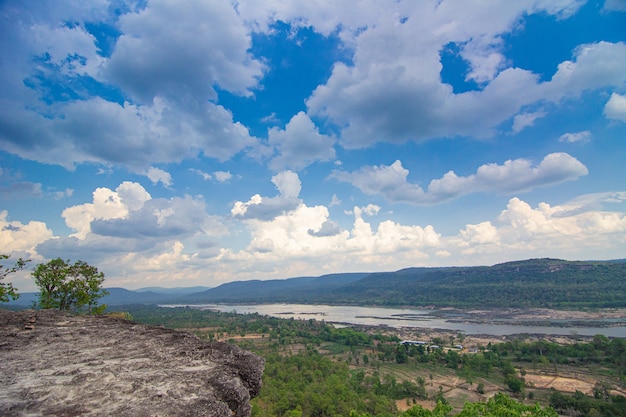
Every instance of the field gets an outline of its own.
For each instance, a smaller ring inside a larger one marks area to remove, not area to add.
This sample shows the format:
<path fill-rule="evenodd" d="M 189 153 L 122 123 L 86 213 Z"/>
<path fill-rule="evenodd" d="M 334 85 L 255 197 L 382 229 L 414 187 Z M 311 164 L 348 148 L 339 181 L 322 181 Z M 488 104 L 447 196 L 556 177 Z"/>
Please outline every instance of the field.
<path fill-rule="evenodd" d="M 293 397 L 295 388 L 308 383 L 288 380 L 308 375 L 324 378 L 317 366 L 323 358 L 346 370 L 344 385 L 352 384 L 360 396 L 369 396 L 365 403 L 371 402 L 374 394 L 391 399 L 395 413 L 379 414 L 393 416 L 416 405 L 431 409 L 443 398 L 458 413 L 466 402 L 485 401 L 501 391 L 527 404 L 551 405 L 555 391 L 596 402 L 600 398 L 611 406 L 614 396 L 626 397 L 626 342 L 622 339 L 609 339 L 603 336 L 585 337 L 574 334 L 567 336 L 544 336 L 532 335 L 499 337 L 487 335 L 467 335 L 449 331 L 428 329 L 355 326 L 335 326 L 311 320 L 282 319 L 252 314 L 219 313 L 187 309 L 160 309 L 146 313 L 131 312 L 135 318 L 189 331 L 204 339 L 228 341 L 266 357 L 268 367 L 274 369 L 288 368 L 293 360 L 298 357 L 297 372 L 282 376 L 281 388 L 273 387 L 271 371 L 264 378 L 266 387 L 255 403 L 264 410 L 259 416 L 280 414 L 270 398 L 285 398 L 279 391 L 286 389 Z M 611 311 L 574 315 L 578 320 L 618 314 Z M 423 340 L 427 347 L 418 349 L 400 344 L 401 340 Z M 523 320 L 541 320 L 540 316 L 531 316 L 527 310 Z M 493 320 L 494 313 L 480 312 L 482 316 Z M 572 313 L 563 313 L 561 317 L 572 317 Z M 401 395 L 404 389 L 412 394 Z M 539 314 L 553 315 L 542 310 Z M 322 387 L 325 382 L 315 380 Z M 284 405 L 285 413 L 291 409 Z M 277 388 L 279 393 L 269 393 Z M 305 371 L 310 365 L 314 370 Z M 512 313 L 508 319 L 516 319 Z M 369 415 L 378 414 L 368 410 Z"/>

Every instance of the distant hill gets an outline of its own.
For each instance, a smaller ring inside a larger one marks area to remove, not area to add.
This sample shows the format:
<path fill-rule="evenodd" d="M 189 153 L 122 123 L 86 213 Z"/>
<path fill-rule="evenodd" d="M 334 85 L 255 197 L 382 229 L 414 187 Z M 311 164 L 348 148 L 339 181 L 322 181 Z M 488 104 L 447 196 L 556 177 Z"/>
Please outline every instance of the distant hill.
<path fill-rule="evenodd" d="M 154 287 L 146 287 L 133 290 L 135 292 L 150 292 L 158 294 L 171 295 L 186 295 L 205 291 L 210 289 L 210 287 L 201 286 L 187 287 L 177 287 L 169 288 L 156 286 Z"/>
<path fill-rule="evenodd" d="M 166 294 L 149 291 L 134 291 L 115 287 L 105 289 L 110 293 L 99 300 L 99 304 L 106 304 L 110 306 L 129 304 L 150 304 L 173 303 L 179 302 L 184 294 Z M 36 292 L 30 292 L 26 293 L 21 293 L 19 298 L 6 304 L 8 307 L 23 308 L 29 308 L 36 304 L 38 297 Z"/>
<path fill-rule="evenodd" d="M 393 272 L 362 274 L 339 274 L 281 280 L 231 282 L 203 292 L 186 296 L 188 303 L 252 302 L 265 303 L 271 302 L 357 304 L 394 306 L 407 305 L 428 305 L 466 307 L 490 307 L 494 308 L 513 307 L 595 308 L 604 307 L 626 307 L 626 264 L 623 260 L 607 261 L 567 261 L 548 258 L 509 262 L 492 266 L 427 268 L 411 268 Z"/>
<path fill-rule="evenodd" d="M 361 279 L 369 275 L 369 273 L 345 273 L 343 274 L 331 274 L 318 277 L 301 277 L 285 279 L 240 281 L 226 283 L 218 287 L 201 292 L 189 295 L 185 299 L 187 303 L 197 302 L 202 303 L 221 302 L 225 303 L 234 302 L 252 302 L 256 303 L 273 302 L 289 302 L 296 303 L 301 302 L 305 303 L 314 298 L 322 298 L 329 295 L 334 290 Z"/>
<path fill-rule="evenodd" d="M 397 306 L 447 306 L 465 308 L 521 308 L 528 307 L 583 308 L 626 307 L 626 260 L 622 259 L 606 261 L 569 261 L 545 258 L 510 262 L 489 266 L 468 267 L 410 268 L 393 272 L 332 274 L 315 277 L 301 277 L 285 279 L 240 281 L 227 283 L 211 289 L 204 287 L 174 288 L 150 287 L 132 291 L 121 288 L 106 288 L 111 294 L 104 297 L 100 302 L 113 306 L 127 304 L 191 304 L 214 303 L 304 303 Z M 26 308 L 32 306 L 36 299 L 36 293 L 23 293 L 19 300 L 8 303 L 8 307 Z"/>

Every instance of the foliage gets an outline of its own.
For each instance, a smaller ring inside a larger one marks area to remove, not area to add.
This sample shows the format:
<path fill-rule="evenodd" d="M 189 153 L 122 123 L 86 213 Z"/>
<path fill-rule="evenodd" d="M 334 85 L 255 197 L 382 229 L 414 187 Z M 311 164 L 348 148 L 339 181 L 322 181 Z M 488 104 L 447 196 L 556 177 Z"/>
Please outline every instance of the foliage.
<path fill-rule="evenodd" d="M 285 356 L 275 353 L 265 356 L 266 361 L 262 388 L 259 396 L 252 401 L 253 407 L 252 415 L 258 417 L 288 415 L 295 412 L 302 416 L 327 416 L 370 415 L 391 417 L 396 415 L 395 405 L 391 399 L 373 389 L 366 389 L 366 386 L 380 386 L 382 381 L 363 377 L 364 375 L 351 375 L 346 363 L 337 363 L 313 351 L 309 351 L 291 356 Z"/>
<path fill-rule="evenodd" d="M 159 308 L 155 306 L 123 306 L 137 321 L 190 330 L 207 339 L 235 337 L 254 334 L 258 337 L 230 340 L 246 349 L 255 351 L 266 359 L 266 368 L 260 395 L 252 401 L 252 415 L 257 417 L 282 416 L 301 417 L 335 415 L 358 417 L 388 416 L 463 417 L 527 416 L 556 417 L 552 409 L 535 405 L 525 405 L 501 393 L 486 402 L 460 404 L 452 397 L 446 398 L 442 389 L 435 393 L 432 387 L 433 373 L 470 379 L 477 378 L 490 384 L 490 392 L 494 385 L 520 398 L 528 388 L 528 397 L 539 392 L 534 388 L 525 387 L 523 364 L 528 362 L 549 372 L 557 364 L 587 372 L 594 369 L 603 371 L 601 382 L 594 389 L 594 396 L 555 394 L 550 398 L 552 407 L 571 415 L 608 416 L 624 416 L 613 410 L 626 410 L 626 398 L 614 395 L 608 379 L 620 385 L 626 358 L 626 340 L 598 335 L 589 341 L 561 345 L 544 340 L 528 342 L 518 338 L 502 343 L 489 344 L 472 354 L 456 350 L 435 349 L 422 345 L 400 344 L 396 337 L 367 333 L 351 328 L 337 328 L 320 321 L 277 318 L 253 314 L 224 313 L 190 308 Z M 399 414 L 394 402 L 428 398 L 440 403 L 433 412 L 417 406 Z M 549 403 L 545 393 L 536 396 L 544 407 Z M 478 382 L 476 392 L 485 391 L 485 383 Z M 424 383 L 431 371 L 429 388 Z"/>
<path fill-rule="evenodd" d="M 446 405 L 439 401 L 436 406 L 431 412 L 418 405 L 400 414 L 399 417 L 483 417 L 558 417 L 557 413 L 550 408 L 543 408 L 537 404 L 533 405 L 526 405 L 513 399 L 502 393 L 498 393 L 486 402 L 467 402 L 460 413 L 451 415 L 452 407 Z"/>
<path fill-rule="evenodd" d="M 0 302 L 8 302 L 10 299 L 15 300 L 20 297 L 15 287 L 10 283 L 2 282 L 7 276 L 20 270 L 24 268 L 26 264 L 30 260 L 24 260 L 21 258 L 19 258 L 12 267 L 6 267 L 0 263 Z M 10 258 L 10 255 L 0 254 L 0 260 L 4 261 Z"/>
<path fill-rule="evenodd" d="M 91 314 L 100 314 L 106 309 L 106 305 L 98 305 L 98 300 L 109 293 L 101 287 L 104 280 L 104 273 L 98 271 L 98 269 L 80 260 L 71 265 L 69 260 L 65 261 L 60 258 L 56 258 L 45 264 L 39 264 L 32 273 L 39 290 L 39 306 L 44 309 L 53 308 L 66 311 L 78 312 L 86 310 Z"/>
<path fill-rule="evenodd" d="M 571 309 L 586 308 L 622 307 L 626 296 L 626 262 L 596 261 L 567 261 L 555 259 L 532 259 L 483 267 L 412 268 L 391 272 L 343 276 L 339 279 L 331 280 L 326 277 L 263 281 L 247 281 L 227 284 L 195 295 L 194 302 L 262 302 L 314 303 L 397 306 L 441 305 L 439 306 L 510 308 L 542 307 Z"/>
<path fill-rule="evenodd" d="M 589 397 L 579 391 L 572 395 L 568 395 L 552 389 L 550 400 L 550 405 L 559 412 L 576 413 L 576 415 L 615 417 L 622 417 L 626 416 L 626 397 L 613 395 L 609 395 L 598 398 L 600 396 Z"/>
<path fill-rule="evenodd" d="M 404 412 L 399 414 L 399 417 L 447 417 L 452 410 L 452 407 L 444 402 L 438 401 L 436 405 L 432 411 L 429 410 L 417 405 Z"/>

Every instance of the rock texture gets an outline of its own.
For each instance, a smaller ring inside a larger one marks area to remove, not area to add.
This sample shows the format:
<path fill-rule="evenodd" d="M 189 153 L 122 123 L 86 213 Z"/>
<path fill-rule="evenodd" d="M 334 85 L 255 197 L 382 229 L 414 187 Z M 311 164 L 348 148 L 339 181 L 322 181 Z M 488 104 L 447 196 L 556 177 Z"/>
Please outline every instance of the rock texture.
<path fill-rule="evenodd" d="M 12 312 L 0 309 L 0 416 L 48 415 L 53 416 L 248 416 L 251 410 L 250 399 L 259 393 L 264 365 L 262 358 L 227 343 L 209 343 L 189 334 L 154 326 L 143 325 L 119 319 L 103 317 L 72 316 L 53 310 Z"/>

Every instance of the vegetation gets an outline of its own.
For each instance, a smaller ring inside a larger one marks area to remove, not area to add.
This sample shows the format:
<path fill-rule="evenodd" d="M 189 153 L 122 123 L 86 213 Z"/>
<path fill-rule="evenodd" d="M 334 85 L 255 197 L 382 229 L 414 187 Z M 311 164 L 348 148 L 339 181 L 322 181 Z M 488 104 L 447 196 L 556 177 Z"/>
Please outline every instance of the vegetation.
<path fill-rule="evenodd" d="M 435 408 L 431 411 L 418 406 L 401 413 L 399 417 L 444 417 L 448 416 L 463 417 L 546 417 L 558 417 L 557 413 L 551 408 L 544 408 L 537 404 L 533 405 L 526 405 L 517 401 L 502 393 L 498 393 L 486 402 L 467 402 L 460 413 L 451 415 L 452 407 L 443 403 L 439 402 Z"/>
<path fill-rule="evenodd" d="M 86 310 L 89 314 L 100 314 L 106 309 L 106 305 L 98 305 L 98 300 L 108 293 L 102 286 L 104 279 L 104 273 L 98 271 L 98 269 L 82 261 L 78 261 L 73 264 L 58 258 L 52 260 L 47 263 L 38 265 L 32 274 L 39 289 L 38 302 L 39 307 L 46 309 L 53 308 L 67 311 L 78 312 Z"/>
<path fill-rule="evenodd" d="M 450 306 L 462 308 L 469 307 L 513 308 L 541 307 L 574 309 L 579 308 L 593 308 L 622 307 L 626 296 L 626 262 L 574 262 L 552 259 L 536 259 L 505 263 L 488 267 L 427 268 L 411 268 L 395 272 L 368 274 L 346 274 L 334 276 L 334 280 L 329 280 L 327 276 L 316 278 L 296 278 L 288 280 L 254 281 L 231 283 L 189 297 L 189 302 L 274 302 L 379 305 L 431 305 Z"/>
<path fill-rule="evenodd" d="M 428 344 L 402 344 L 396 336 L 373 329 L 366 332 L 348 328 L 339 328 L 314 320 L 283 319 L 252 314 L 223 313 L 189 308 L 159 308 L 152 306 L 125 306 L 126 312 L 139 322 L 158 324 L 190 331 L 207 340 L 226 340 L 265 357 L 266 365 L 261 393 L 252 402 L 252 415 L 258 417 L 281 416 L 343 416 L 358 417 L 391 416 L 407 417 L 420 416 L 524 416 L 555 417 L 557 410 L 561 415 L 624 416 L 618 410 L 626 410 L 625 397 L 616 394 L 615 388 L 623 391 L 626 384 L 626 340 L 610 339 L 599 335 L 590 340 L 566 344 L 559 344 L 543 340 L 527 341 L 519 339 L 478 347 L 477 351 L 470 353 L 452 348 L 454 341 L 435 338 Z M 526 382 L 525 374 L 531 371 L 547 375 L 581 374 L 598 381 L 591 397 L 580 392 L 571 394 L 533 387 Z M 481 401 L 452 397 L 439 384 L 443 379 L 459 381 L 458 385 Z M 433 410 L 423 408 L 418 402 L 428 400 L 435 405 Z M 399 404 L 405 404 L 404 411 L 399 410 Z M 431 348 L 435 343 L 441 348 Z"/>
<path fill-rule="evenodd" d="M 19 258 L 12 267 L 6 267 L 2 264 L 0 264 L 0 302 L 4 303 L 9 301 L 10 299 L 15 300 L 20 297 L 17 290 L 11 283 L 2 282 L 7 276 L 16 272 L 24 268 L 26 264 L 30 260 L 24 260 L 21 258 Z M 5 261 L 9 259 L 11 255 L 0 254 L 0 261 Z"/>

